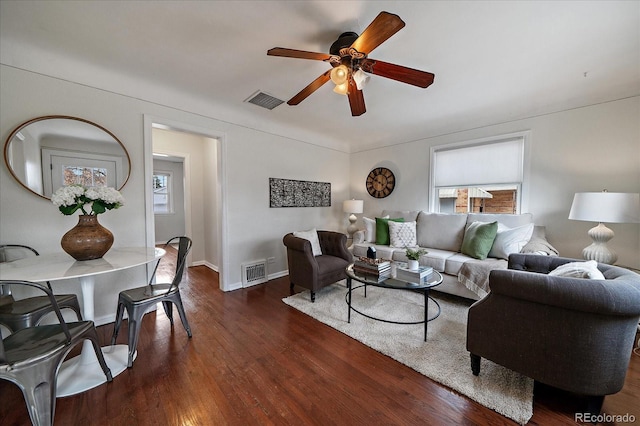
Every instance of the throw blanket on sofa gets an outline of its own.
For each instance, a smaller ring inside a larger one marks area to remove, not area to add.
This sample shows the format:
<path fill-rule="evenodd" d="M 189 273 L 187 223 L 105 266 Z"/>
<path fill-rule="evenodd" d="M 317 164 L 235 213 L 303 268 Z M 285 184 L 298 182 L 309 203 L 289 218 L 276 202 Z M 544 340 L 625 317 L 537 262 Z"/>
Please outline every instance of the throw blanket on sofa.
<path fill-rule="evenodd" d="M 540 237 L 535 235 L 535 233 L 527 244 L 522 250 L 521 253 L 526 253 L 543 255 L 558 256 L 559 254 L 558 250 L 549 243 L 544 236 Z"/>
<path fill-rule="evenodd" d="M 464 263 L 461 268 L 458 275 L 458 281 L 481 298 L 484 298 L 489 292 L 489 275 L 492 269 L 507 269 L 508 264 L 506 260 L 489 258 L 484 260 L 471 260 Z"/>

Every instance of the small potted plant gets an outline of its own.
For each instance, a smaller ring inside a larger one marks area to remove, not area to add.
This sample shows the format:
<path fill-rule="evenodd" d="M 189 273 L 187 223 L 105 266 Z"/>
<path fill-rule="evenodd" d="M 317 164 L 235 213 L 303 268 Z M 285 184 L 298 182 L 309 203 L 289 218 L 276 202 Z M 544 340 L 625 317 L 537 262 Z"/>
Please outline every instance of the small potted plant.
<path fill-rule="evenodd" d="M 405 246 L 405 253 L 408 260 L 408 268 L 411 270 L 418 270 L 419 266 L 419 259 L 421 255 L 427 254 L 427 250 L 421 248 L 413 249 Z"/>

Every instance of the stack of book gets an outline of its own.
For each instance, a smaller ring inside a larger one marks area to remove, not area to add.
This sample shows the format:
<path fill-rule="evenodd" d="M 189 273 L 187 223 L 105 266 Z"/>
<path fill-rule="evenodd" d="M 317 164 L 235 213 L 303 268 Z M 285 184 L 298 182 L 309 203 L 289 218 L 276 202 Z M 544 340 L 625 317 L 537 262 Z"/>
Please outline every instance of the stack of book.
<path fill-rule="evenodd" d="M 353 271 L 359 274 L 362 274 L 374 277 L 379 279 L 383 279 L 387 278 L 391 276 L 391 263 L 389 260 L 379 259 L 372 259 L 364 257 L 358 257 L 354 262 Z"/>
<path fill-rule="evenodd" d="M 433 272 L 433 268 L 429 266 L 420 266 L 417 270 L 413 270 L 409 269 L 407 264 L 402 262 L 396 262 L 396 278 L 400 280 L 416 283 L 420 283 Z"/>

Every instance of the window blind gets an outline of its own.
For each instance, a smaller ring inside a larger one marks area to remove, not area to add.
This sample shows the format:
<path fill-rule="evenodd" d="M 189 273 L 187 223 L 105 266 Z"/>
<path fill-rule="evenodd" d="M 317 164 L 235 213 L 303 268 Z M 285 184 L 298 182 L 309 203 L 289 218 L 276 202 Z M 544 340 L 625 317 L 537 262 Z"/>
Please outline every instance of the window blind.
<path fill-rule="evenodd" d="M 524 170 L 523 162 L 524 156 L 524 137 L 483 144 L 453 148 L 443 148 L 434 152 L 434 187 L 457 187 L 479 185 L 515 183 L 522 182 Z"/>

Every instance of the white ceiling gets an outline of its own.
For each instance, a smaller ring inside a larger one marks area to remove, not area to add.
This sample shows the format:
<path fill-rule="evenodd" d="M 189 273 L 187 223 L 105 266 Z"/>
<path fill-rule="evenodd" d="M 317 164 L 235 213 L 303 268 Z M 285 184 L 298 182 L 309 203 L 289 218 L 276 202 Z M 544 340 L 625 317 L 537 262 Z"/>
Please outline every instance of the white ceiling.
<path fill-rule="evenodd" d="M 1 0 L 0 13 L 0 58 L 3 64 L 39 72 L 217 118 L 221 120 L 349 152 L 404 142 L 632 96 L 640 94 L 640 1 L 469 1 L 125 1 L 39 2 Z M 326 53 L 337 36 L 344 31 L 362 32 L 381 10 L 397 14 L 407 23 L 405 27 L 370 54 L 372 58 L 435 73 L 435 83 L 425 90 L 373 75 L 364 90 L 367 113 L 352 118 L 347 98 L 332 92 L 332 83 L 327 83 L 298 106 L 282 105 L 270 111 L 242 101 L 259 89 L 286 101 L 330 67 L 325 62 L 266 56 L 267 50 L 275 46 Z"/>

